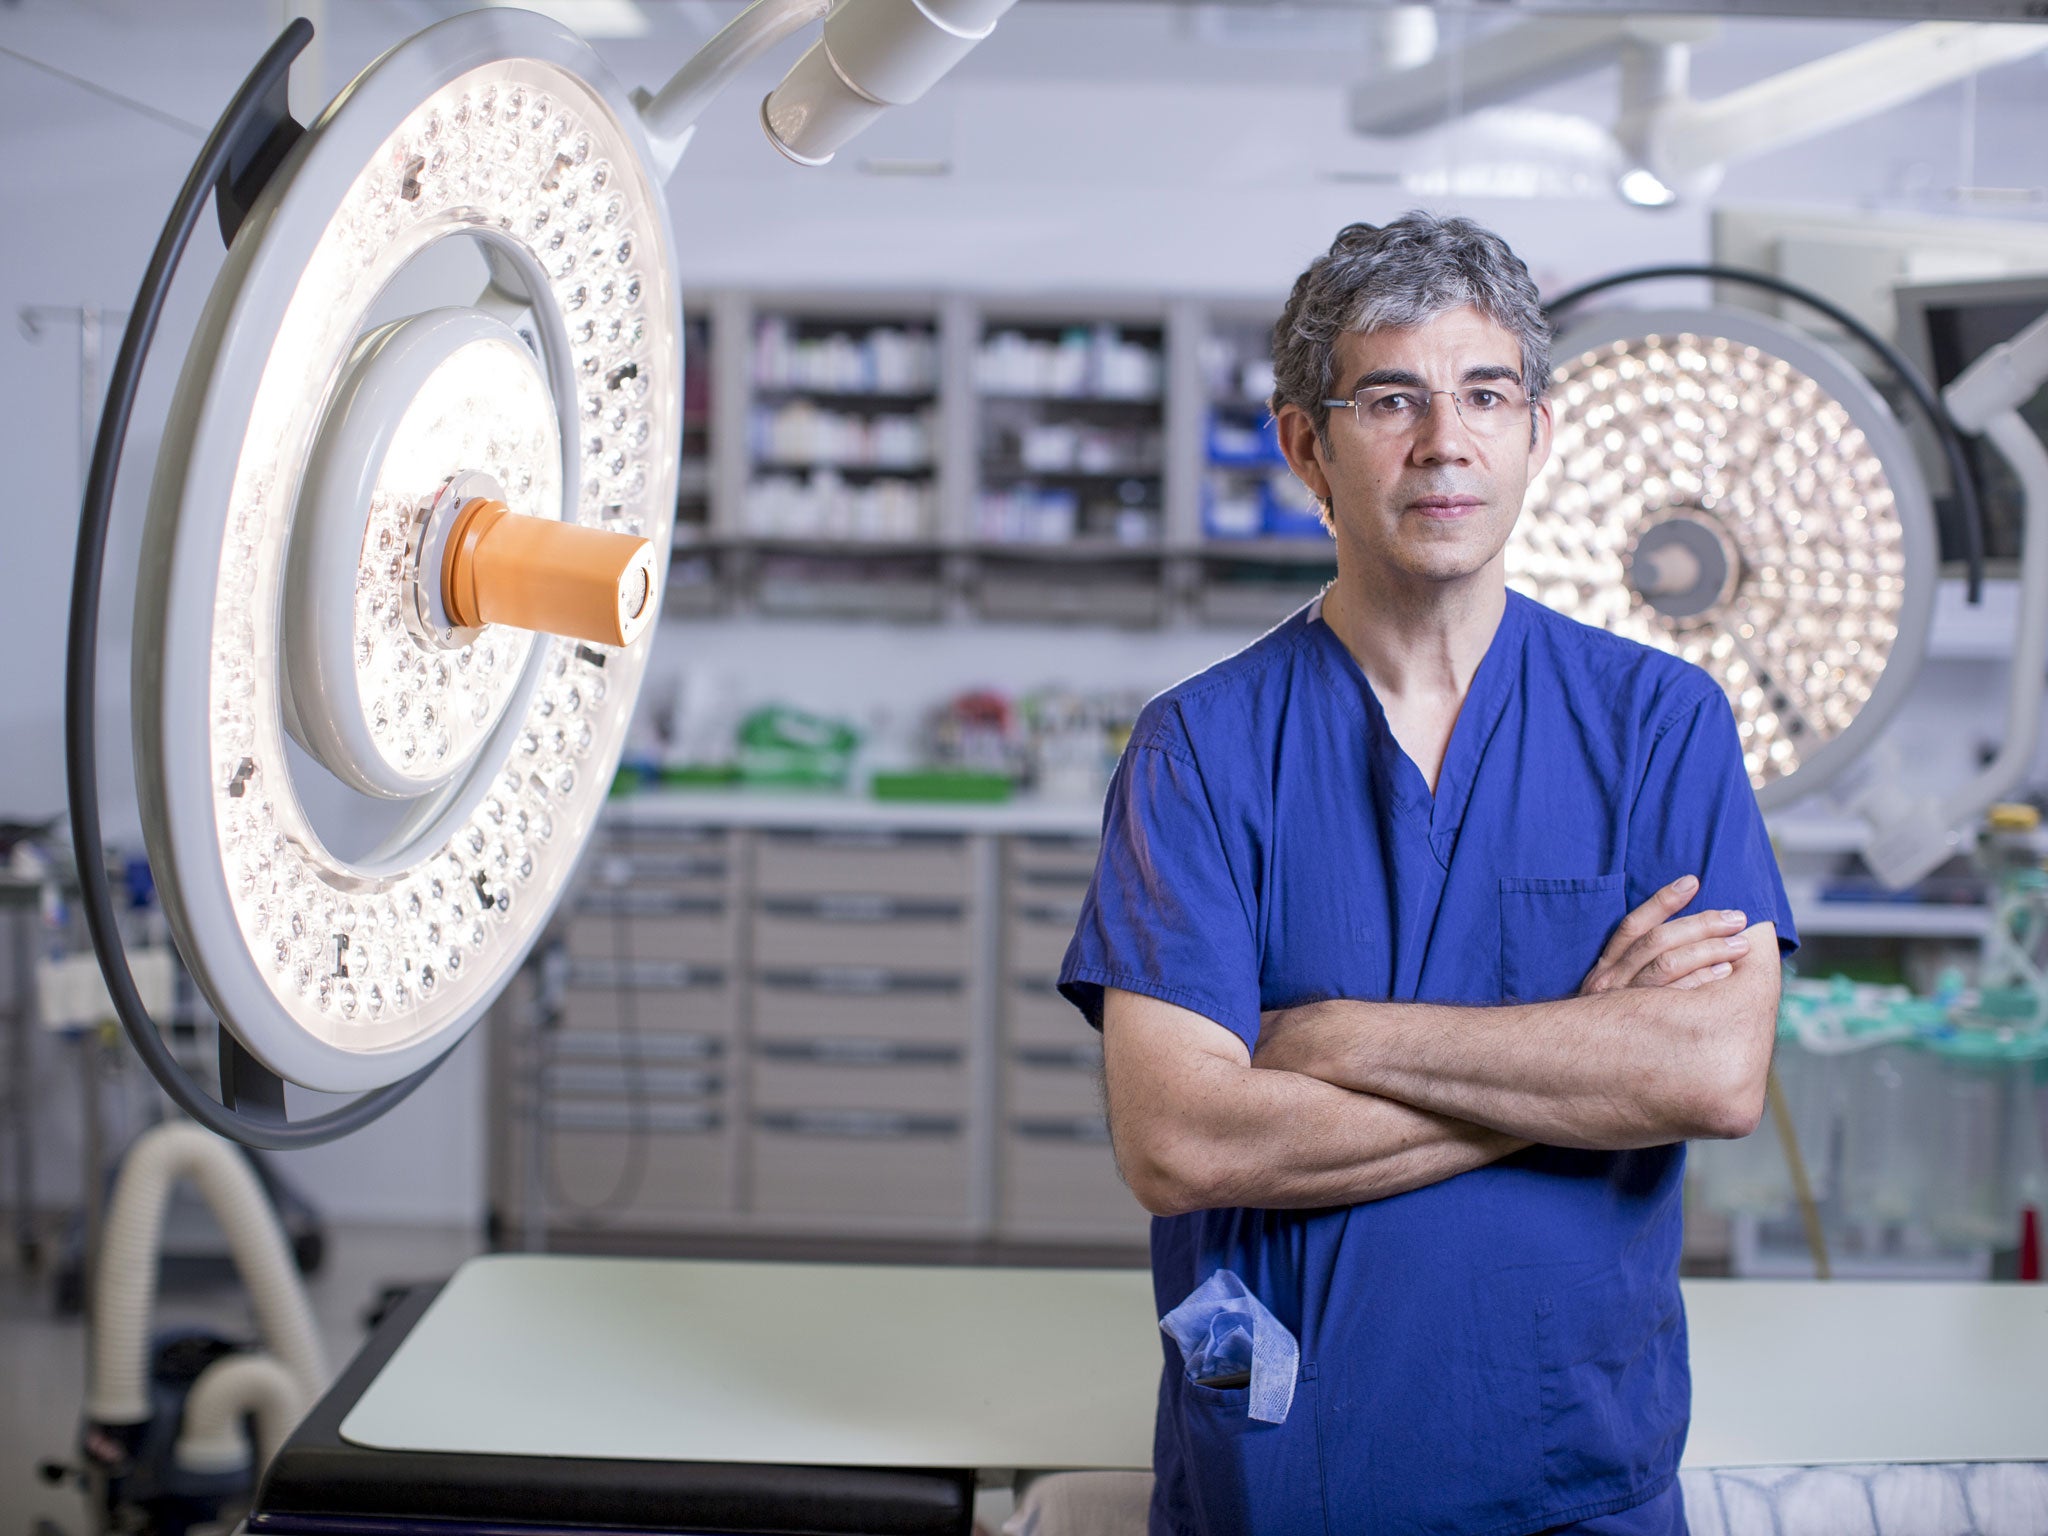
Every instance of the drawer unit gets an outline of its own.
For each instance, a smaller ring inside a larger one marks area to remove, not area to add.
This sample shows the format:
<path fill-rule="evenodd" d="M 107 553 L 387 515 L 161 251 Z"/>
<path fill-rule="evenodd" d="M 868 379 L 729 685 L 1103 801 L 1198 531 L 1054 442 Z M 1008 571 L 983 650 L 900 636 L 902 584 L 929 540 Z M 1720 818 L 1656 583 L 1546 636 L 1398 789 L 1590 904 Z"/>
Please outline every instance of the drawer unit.
<path fill-rule="evenodd" d="M 855 966 L 925 972 L 963 970 L 970 962 L 970 933 L 965 899 L 916 899 L 862 894 L 833 896 L 765 897 L 758 902 L 753 921 L 753 949 L 756 962 L 763 966 Z"/>
<path fill-rule="evenodd" d="M 752 1104 L 762 1110 L 850 1109 L 965 1114 L 971 1090 L 963 1045 L 917 1044 L 847 1038 L 822 1041 L 756 1040 L 750 1065 Z"/>
<path fill-rule="evenodd" d="M 1024 1047 L 1013 1050 L 1004 1062 L 1004 1101 L 1007 1112 L 1015 1118 L 1102 1118 L 1101 1050 L 1085 1041 L 1069 1047 Z"/>
<path fill-rule="evenodd" d="M 573 960 L 731 964 L 737 952 L 737 932 L 731 907 L 722 895 L 696 896 L 629 888 L 582 892 L 567 925 L 567 947 Z"/>
<path fill-rule="evenodd" d="M 717 1035 L 639 1031 L 553 1030 L 538 1035 L 536 1059 L 555 1062 L 607 1062 L 621 1057 L 659 1065 L 701 1066 L 722 1064 L 731 1054 L 730 1041 Z"/>
<path fill-rule="evenodd" d="M 1006 932 L 1005 970 L 1010 976 L 1057 978 L 1080 915 L 1080 897 L 1070 899 L 1011 901 Z"/>
<path fill-rule="evenodd" d="M 1092 1119 L 1017 1117 L 1009 1121 L 1001 1153 L 999 1230 L 1007 1237 L 1057 1241 L 1126 1239 L 1134 1244 L 1146 1241 L 1150 1218 L 1116 1172 L 1107 1132 L 1098 1115 Z"/>
<path fill-rule="evenodd" d="M 1099 841 L 1095 836 L 1080 837 L 1051 834 L 1012 835 L 1006 840 L 1005 859 L 1006 874 L 1012 889 L 1085 889 L 1098 858 Z"/>
<path fill-rule="evenodd" d="M 964 1041 L 970 1034 L 970 992 L 964 975 L 923 975 L 855 967 L 766 969 L 756 976 L 752 992 L 753 1033 L 760 1038 L 857 1038 L 908 1041 Z"/>
<path fill-rule="evenodd" d="M 556 1104 L 585 1100 L 631 1100 L 637 1095 L 645 1101 L 697 1101 L 722 1097 L 726 1082 L 720 1067 L 681 1064 L 637 1054 L 629 1044 L 617 1056 L 607 1059 L 556 1058 L 548 1063 L 543 1076 L 544 1090 Z"/>
<path fill-rule="evenodd" d="M 1050 975 L 1006 979 L 1001 991 L 1004 1034 L 1010 1046 L 1080 1047 L 1092 1043 L 1099 1047 L 1100 1037 L 1079 1011 L 1058 992 Z"/>
<path fill-rule="evenodd" d="M 967 1221 L 970 1165 L 964 1117 L 847 1111 L 828 1112 L 764 1111 L 753 1116 L 748 1157 L 751 1176 L 749 1209 L 761 1216 L 822 1218 L 856 1225 L 863 1219 L 952 1226 Z"/>
<path fill-rule="evenodd" d="M 755 889 L 764 896 L 837 892 L 887 895 L 964 897 L 970 885 L 970 859 L 966 837 L 959 834 L 879 831 L 769 831 L 757 834 L 754 857 Z"/>
<path fill-rule="evenodd" d="M 685 880 L 723 879 L 729 874 L 733 855 L 733 834 L 725 828 L 666 826 L 639 826 L 612 824 L 594 838 L 584 864 L 585 873 L 623 872 L 623 876 L 639 882 Z"/>
<path fill-rule="evenodd" d="M 594 1220 L 613 1228 L 656 1228 L 685 1224 L 690 1217 L 731 1211 L 732 1143 L 718 1116 L 654 1115 L 644 1130 L 584 1113 L 556 1117 L 551 1124 L 545 1169 L 550 1218 L 570 1226 Z"/>
<path fill-rule="evenodd" d="M 722 972 L 708 972 L 701 984 L 681 986 L 610 986 L 595 978 L 585 981 L 574 977 L 564 993 L 561 1023 L 566 1032 L 618 1033 L 629 1029 L 730 1036 L 736 1029 L 737 1010 L 734 990 Z"/>

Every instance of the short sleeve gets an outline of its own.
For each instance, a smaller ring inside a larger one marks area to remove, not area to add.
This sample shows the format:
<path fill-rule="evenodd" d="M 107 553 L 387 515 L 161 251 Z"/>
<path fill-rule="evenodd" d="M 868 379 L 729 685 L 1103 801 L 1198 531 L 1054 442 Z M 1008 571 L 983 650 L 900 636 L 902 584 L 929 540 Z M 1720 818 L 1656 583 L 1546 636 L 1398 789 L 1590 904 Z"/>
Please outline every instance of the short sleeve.
<path fill-rule="evenodd" d="M 1237 872 L 1195 758 L 1173 716 L 1149 712 L 1120 761 L 1108 792 L 1099 860 L 1059 976 L 1059 989 L 1099 1030 L 1106 987 L 1154 997 L 1209 1018 L 1254 1046 L 1260 1023 L 1259 967 L 1250 883 Z"/>
<path fill-rule="evenodd" d="M 1743 759 L 1733 714 L 1721 690 L 1710 686 L 1704 697 L 1671 711 L 1654 734 L 1646 767 L 1630 817 L 1626 866 L 1627 902 L 1632 910 L 1660 887 L 1690 872 L 1700 878 L 1700 887 L 1685 912 L 1731 908 L 1742 911 L 1751 923 L 1773 921 L 1782 954 L 1790 954 L 1798 945 L 1788 898 Z"/>

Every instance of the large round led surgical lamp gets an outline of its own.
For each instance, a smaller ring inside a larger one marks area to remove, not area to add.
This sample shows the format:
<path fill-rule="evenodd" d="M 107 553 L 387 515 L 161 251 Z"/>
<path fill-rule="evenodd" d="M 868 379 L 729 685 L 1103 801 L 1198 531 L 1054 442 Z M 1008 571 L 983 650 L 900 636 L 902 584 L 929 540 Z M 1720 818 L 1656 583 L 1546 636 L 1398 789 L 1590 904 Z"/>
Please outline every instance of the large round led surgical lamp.
<path fill-rule="evenodd" d="M 1899 422 L 1863 376 L 1831 350 L 1783 324 L 1745 310 L 1608 310 L 1572 325 L 1555 346 L 1556 439 L 1506 553 L 1510 583 L 1558 610 L 1684 657 L 1713 674 L 1731 703 L 1758 803 L 1768 809 L 1823 789 L 1858 763 L 1906 693 L 1925 648 L 1939 560 L 1929 492 Z M 1588 285 L 1552 305 L 1559 311 L 1600 290 L 1653 277 L 1710 276 L 1786 291 L 1837 319 L 1883 356 L 1934 424 L 1957 481 L 1970 537 L 1972 599 L 1979 583 L 1981 518 L 1949 418 L 1898 351 L 1832 305 L 1776 279 L 1717 268 L 1657 268 Z M 1901 811 L 1860 796 L 1857 804 L 1873 824 L 1865 856 L 1884 880 L 1909 884 L 1947 856 L 1955 837 L 1903 826 Z M 1957 826 L 1991 802 L 1946 811 Z M 2033 730 L 2015 714 L 2015 737 Z"/>
<path fill-rule="evenodd" d="M 578 38 L 539 16 L 499 9 L 452 18 L 390 49 L 304 128 L 286 110 L 287 71 L 312 29 L 296 22 L 261 61 L 209 138 L 153 255 L 111 380 L 80 528 L 66 676 L 71 820 L 94 943 L 123 1027 L 172 1097 L 209 1128 L 258 1146 L 304 1146 L 362 1126 L 406 1095 L 479 1019 L 544 929 L 596 820 L 620 754 L 663 590 L 680 454 L 682 323 L 664 180 L 715 92 L 764 49 L 825 14 L 824 0 L 759 0 L 656 93 L 629 97 Z M 229 250 L 187 353 L 152 490 L 135 615 L 135 754 L 146 847 L 179 951 L 222 1024 L 221 1103 L 182 1073 L 135 992 L 104 876 L 93 729 L 98 605 L 112 487 L 140 373 L 172 275 L 211 194 Z M 1007 0 L 846 0 L 762 113 L 772 141 L 791 158 L 818 164 L 887 105 L 916 99 L 991 29 Z M 405 300 L 458 244 L 481 256 L 484 293 L 416 307 Z M 286 1123 L 282 1083 L 363 1097 L 314 1121 Z"/>

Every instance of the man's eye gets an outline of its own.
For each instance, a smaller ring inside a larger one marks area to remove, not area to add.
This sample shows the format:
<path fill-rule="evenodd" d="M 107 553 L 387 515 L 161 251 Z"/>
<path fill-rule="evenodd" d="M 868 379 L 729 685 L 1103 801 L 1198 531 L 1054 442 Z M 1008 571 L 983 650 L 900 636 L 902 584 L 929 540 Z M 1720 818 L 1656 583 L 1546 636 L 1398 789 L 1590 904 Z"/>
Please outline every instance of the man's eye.
<path fill-rule="evenodd" d="M 1464 398 L 1465 408 L 1483 413 L 1498 409 L 1507 403 L 1504 395 L 1497 391 L 1481 388 L 1468 391 Z"/>
<path fill-rule="evenodd" d="M 1421 408 L 1418 398 L 1411 394 L 1397 392 L 1380 396 L 1372 402 L 1371 408 L 1378 414 L 1397 416 L 1414 413 Z"/>

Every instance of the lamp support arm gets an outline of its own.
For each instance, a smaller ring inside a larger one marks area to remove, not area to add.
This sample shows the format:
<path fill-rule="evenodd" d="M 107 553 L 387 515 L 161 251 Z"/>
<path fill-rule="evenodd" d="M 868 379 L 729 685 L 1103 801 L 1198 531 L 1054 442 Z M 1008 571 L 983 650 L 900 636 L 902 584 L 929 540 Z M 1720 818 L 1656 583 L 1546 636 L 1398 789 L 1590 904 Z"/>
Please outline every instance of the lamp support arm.
<path fill-rule="evenodd" d="M 1927 22 L 1905 28 L 1704 101 L 1681 98 L 1669 99 L 1639 127 L 1644 164 L 1662 180 L 1674 185 L 1719 165 L 1759 154 L 1865 118 L 1990 67 L 2022 58 L 2048 47 L 2048 28 L 2027 24 L 1990 25 L 1954 22 Z"/>
<path fill-rule="evenodd" d="M 1959 427 L 1982 433 L 2011 465 L 2020 483 L 2023 509 L 2019 623 L 2013 651 L 2004 740 L 1997 754 L 1967 785 L 1943 798 L 1930 797 L 1905 805 L 1889 805 L 1875 816 L 1863 858 L 1886 884 L 1899 888 L 1928 874 L 1956 849 L 1960 831 L 2022 782 L 2034 759 L 2041 722 L 2044 671 L 2048 671 L 2048 447 L 2019 414 L 2019 407 L 2048 383 L 2048 316 L 2043 316 L 2012 340 L 1988 351 L 1942 392 L 1949 414 Z"/>
<path fill-rule="evenodd" d="M 2020 783 L 2033 762 L 2041 720 L 2044 672 L 2048 670 L 2048 447 L 2019 414 L 2019 407 L 2048 383 L 2048 314 L 2010 341 L 1990 350 L 1944 390 L 1944 398 L 1959 425 L 1980 431 L 2010 464 L 2020 483 L 2023 510 L 2019 627 L 2013 655 L 2005 740 L 1993 761 L 1944 807 L 1954 824 L 1973 818 Z"/>
<path fill-rule="evenodd" d="M 755 0 L 699 50 L 657 93 L 638 92 L 634 97 L 647 132 L 658 148 L 671 144 L 677 157 L 702 111 L 754 59 L 827 14 L 831 0 Z"/>

